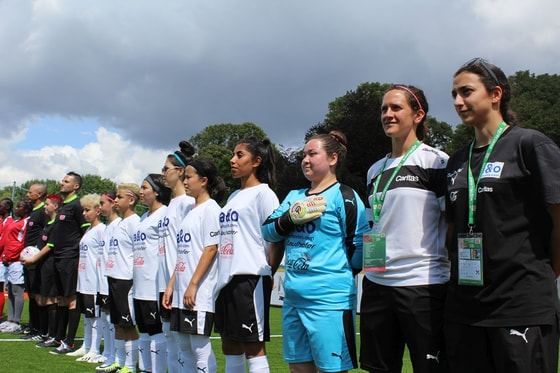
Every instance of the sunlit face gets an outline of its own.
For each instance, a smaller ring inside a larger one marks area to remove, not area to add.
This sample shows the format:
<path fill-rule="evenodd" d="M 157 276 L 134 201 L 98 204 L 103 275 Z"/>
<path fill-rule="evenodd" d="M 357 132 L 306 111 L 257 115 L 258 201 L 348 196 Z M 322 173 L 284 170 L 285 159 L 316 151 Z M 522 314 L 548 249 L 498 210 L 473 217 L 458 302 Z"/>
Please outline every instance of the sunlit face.
<path fill-rule="evenodd" d="M 399 138 L 405 138 L 409 135 L 411 131 L 415 131 L 423 115 L 413 110 L 408 101 L 407 93 L 398 89 L 394 89 L 389 91 L 384 95 L 381 107 L 381 120 L 385 134 L 390 137 Z"/>
<path fill-rule="evenodd" d="M 454 78 L 453 83 L 452 96 L 454 100 L 454 107 L 463 124 L 470 125 L 484 124 L 493 109 L 493 105 L 496 101 L 491 92 L 489 93 L 481 80 L 479 75 L 471 72 L 463 71 Z"/>
<path fill-rule="evenodd" d="M 59 205 L 57 202 L 53 202 L 52 200 L 48 199 L 45 201 L 44 210 L 47 215 L 51 216 L 58 211 Z"/>
<path fill-rule="evenodd" d="M 103 216 L 108 217 L 112 214 L 113 210 L 115 207 L 115 202 L 111 200 L 104 195 L 102 195 L 100 199 L 100 211 Z"/>
<path fill-rule="evenodd" d="M 32 185 L 31 185 L 27 193 L 26 192 L 26 197 L 32 201 L 34 204 L 41 196 L 41 192 L 40 192 L 38 187 L 34 184 Z"/>
<path fill-rule="evenodd" d="M 177 183 L 181 181 L 181 177 L 184 173 L 183 168 L 176 166 L 168 159 L 167 159 L 163 168 L 162 169 L 162 176 L 164 185 L 169 188 L 173 189 Z"/>
<path fill-rule="evenodd" d="M 78 189 L 78 184 L 75 183 L 74 178 L 73 176 L 69 175 L 65 175 L 61 182 L 60 189 L 60 193 L 64 194 L 68 194 L 72 192 L 73 191 Z"/>
<path fill-rule="evenodd" d="M 135 200 L 133 196 L 134 195 L 131 191 L 123 189 L 118 189 L 115 200 L 115 208 L 117 212 L 124 214 L 128 209 L 132 209 L 134 204 Z"/>
<path fill-rule="evenodd" d="M 231 173 L 234 178 L 248 178 L 251 174 L 255 173 L 261 161 L 260 156 L 253 159 L 253 155 L 247 150 L 246 144 L 239 144 L 235 147 L 232 158 L 230 159 Z"/>
<path fill-rule="evenodd" d="M 304 151 L 304 158 L 302 159 L 301 166 L 304 175 L 309 181 L 316 182 L 321 181 L 330 171 L 336 164 L 337 159 L 337 155 L 328 156 L 323 146 L 322 142 L 318 139 L 312 139 L 305 144 Z"/>
<path fill-rule="evenodd" d="M 199 196 L 200 192 L 206 188 L 207 184 L 207 177 L 200 177 L 197 173 L 194 167 L 188 165 L 185 170 L 186 174 L 185 180 L 183 182 L 185 189 L 186 194 L 195 198 Z"/>
<path fill-rule="evenodd" d="M 100 209 L 101 208 L 92 206 L 84 205 L 83 208 L 83 214 L 84 218 L 88 223 L 92 223 L 99 217 L 100 213 Z"/>
<path fill-rule="evenodd" d="M 140 200 L 144 205 L 148 206 L 152 206 L 152 205 L 156 200 L 157 195 L 148 181 L 144 180 L 141 185 L 139 194 Z"/>

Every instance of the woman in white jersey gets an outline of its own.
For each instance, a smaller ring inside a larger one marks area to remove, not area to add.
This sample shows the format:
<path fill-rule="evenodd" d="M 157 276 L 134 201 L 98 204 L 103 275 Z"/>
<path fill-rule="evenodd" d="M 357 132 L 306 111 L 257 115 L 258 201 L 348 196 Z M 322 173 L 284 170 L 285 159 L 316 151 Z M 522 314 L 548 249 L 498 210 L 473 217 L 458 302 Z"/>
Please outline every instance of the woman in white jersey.
<path fill-rule="evenodd" d="M 215 166 L 209 159 L 199 158 L 189 162 L 186 169 L 186 177 L 184 183 L 187 194 L 195 198 L 196 202 L 192 209 L 179 226 L 177 265 L 164 297 L 165 306 L 172 309 L 171 329 L 179 332 L 179 343 L 183 361 L 185 367 L 196 367 L 199 371 L 216 372 L 216 361 L 209 338 L 211 333 L 214 318 L 217 276 L 217 261 L 216 254 L 220 239 L 219 217 L 221 209 L 217 202 L 223 198 L 225 191 L 225 184 L 218 174 Z M 172 304 L 168 301 L 173 298 Z"/>
<path fill-rule="evenodd" d="M 271 190 L 275 183 L 273 149 L 269 140 L 258 141 L 254 136 L 238 141 L 230 161 L 232 176 L 241 180 L 241 187 L 230 196 L 220 215 L 221 238 L 219 250 L 218 287 L 220 291 L 216 304 L 215 330 L 221 335 L 223 352 L 226 356 L 226 373 L 245 372 L 245 359 L 247 358 L 250 372 L 269 372 L 269 367 L 264 343 L 270 339 L 268 315 L 270 301 L 272 272 L 268 260 L 269 244 L 263 239 L 260 226 L 279 204 L 277 195 Z"/>
<path fill-rule="evenodd" d="M 166 351 L 166 340 L 163 334 L 158 302 L 159 298 L 159 290 L 157 284 L 158 253 L 163 243 L 163 224 L 171 194 L 171 190 L 164 185 L 161 174 L 149 174 L 142 182 L 140 190 L 140 202 L 148 207 L 148 211 L 141 216 L 134 239 L 134 289 L 133 293 L 136 322 L 140 333 L 139 344 L 139 364 L 140 370 L 156 373 L 165 373 L 167 364 Z"/>
<path fill-rule="evenodd" d="M 448 155 L 421 142 L 427 132 L 426 123 L 428 104 L 423 91 L 413 86 L 396 85 L 389 88 L 384 94 L 381 107 L 381 120 L 384 131 L 391 140 L 392 148 L 390 154 L 371 165 L 367 175 L 368 190 L 366 206 L 367 215 L 372 231 L 366 236 L 372 244 L 364 247 L 364 275 L 361 305 L 361 368 L 371 372 L 378 372 L 384 367 L 392 371 L 400 371 L 405 343 L 408 347 L 415 372 L 444 372 L 446 368 L 442 347 L 443 307 L 447 283 L 449 279 L 449 264 L 445 242 L 446 227 L 443 213 L 445 196 L 445 169 Z"/>
<path fill-rule="evenodd" d="M 78 350 L 82 356 L 77 358 L 78 361 L 88 361 L 98 358 L 102 334 L 99 321 L 99 307 L 96 301 L 96 296 L 98 292 L 97 262 L 99 250 L 102 245 L 105 226 L 100 220 L 100 196 L 97 194 L 89 194 L 82 197 L 80 200 L 83 210 L 85 221 L 91 224 L 80 241 L 80 252 L 78 268 L 77 297 L 77 303 L 81 312 L 84 316 L 84 341 L 82 345 Z"/>
<path fill-rule="evenodd" d="M 100 318 L 101 328 L 103 333 L 104 347 L 103 354 L 96 359 L 91 359 L 90 362 L 104 363 L 101 366 L 97 367 L 98 371 L 102 371 L 113 364 L 115 359 L 115 329 L 110 319 L 109 295 L 108 283 L 106 275 L 106 264 L 109 251 L 116 249 L 111 240 L 115 230 L 122 219 L 118 214 L 116 210 L 116 191 L 107 191 L 101 195 L 100 202 L 101 213 L 107 220 L 106 228 L 104 232 L 102 245 L 98 254 L 98 263 L 97 267 L 98 271 L 99 291 L 97 301 L 101 311 Z"/>
<path fill-rule="evenodd" d="M 186 195 L 183 183 L 185 176 L 185 168 L 188 162 L 195 153 L 195 149 L 191 144 L 186 141 L 181 141 L 179 144 L 180 149 L 168 155 L 162 170 L 162 174 L 164 185 L 172 190 L 172 198 L 168 206 L 165 219 L 163 225 L 164 231 L 163 244 L 159 251 L 158 280 L 159 292 L 162 297 L 175 267 L 177 255 L 177 227 L 191 209 L 194 204 L 194 198 Z M 177 332 L 170 331 L 170 311 L 160 306 L 160 313 L 162 320 L 162 327 L 167 343 L 167 361 L 169 373 L 177 373 L 179 369 L 180 354 L 178 345 Z"/>
<path fill-rule="evenodd" d="M 106 275 L 108 280 L 111 321 L 115 327 L 115 362 L 104 370 L 110 372 L 120 369 L 119 373 L 127 373 L 135 371 L 138 358 L 138 340 L 139 336 L 134 323 L 135 319 L 132 295 L 133 275 L 133 250 L 134 236 L 137 231 L 140 218 L 135 212 L 135 207 L 139 199 L 139 187 L 131 182 L 118 185 L 115 201 L 117 211 L 121 214 L 122 219 L 111 237 L 106 263 Z"/>

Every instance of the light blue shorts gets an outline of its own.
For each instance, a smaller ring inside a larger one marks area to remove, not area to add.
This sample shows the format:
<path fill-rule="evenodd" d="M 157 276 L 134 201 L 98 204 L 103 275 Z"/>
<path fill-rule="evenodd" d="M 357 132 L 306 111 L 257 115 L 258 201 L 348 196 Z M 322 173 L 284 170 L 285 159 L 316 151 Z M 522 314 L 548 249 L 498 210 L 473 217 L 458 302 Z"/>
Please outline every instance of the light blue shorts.
<path fill-rule="evenodd" d="M 357 368 L 355 333 L 355 312 L 351 310 L 320 310 L 296 308 L 283 304 L 283 358 L 288 363 L 301 363 L 313 361 L 319 370 L 326 372 L 337 372 Z"/>

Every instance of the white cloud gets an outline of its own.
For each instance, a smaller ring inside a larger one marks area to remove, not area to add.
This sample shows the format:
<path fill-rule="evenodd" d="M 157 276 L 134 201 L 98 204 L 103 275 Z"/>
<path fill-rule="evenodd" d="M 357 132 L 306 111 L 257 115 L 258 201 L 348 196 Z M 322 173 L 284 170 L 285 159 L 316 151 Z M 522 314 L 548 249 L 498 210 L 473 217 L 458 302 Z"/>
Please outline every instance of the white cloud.
<path fill-rule="evenodd" d="M 118 134 L 101 127 L 96 132 L 97 142 L 87 144 L 79 149 L 68 146 L 45 146 L 38 150 L 22 152 L 13 151 L 8 158 L 5 153 L 0 153 L 2 162 L 0 168 L 0 187 L 11 185 L 14 181 L 19 185 L 31 179 L 50 179 L 59 180 L 69 171 L 74 171 L 84 175 L 92 174 L 113 180 L 117 183 L 124 182 L 133 182 L 140 183 L 148 173 L 158 173 L 165 161 L 165 158 L 170 151 L 147 149 L 138 145 L 132 144 L 130 140 L 124 139 Z"/>

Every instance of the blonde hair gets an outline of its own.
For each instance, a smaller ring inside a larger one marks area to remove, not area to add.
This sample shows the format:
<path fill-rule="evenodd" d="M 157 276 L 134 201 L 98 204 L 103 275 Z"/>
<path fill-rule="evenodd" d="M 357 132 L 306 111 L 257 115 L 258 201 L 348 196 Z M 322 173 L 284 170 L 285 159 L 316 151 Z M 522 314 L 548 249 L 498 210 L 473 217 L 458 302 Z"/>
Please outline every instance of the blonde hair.
<path fill-rule="evenodd" d="M 139 195 L 140 189 L 138 185 L 134 183 L 122 183 L 118 185 L 117 190 L 123 190 L 131 192 L 134 196 L 134 201 L 133 205 L 137 204 L 139 200 Z"/>
<path fill-rule="evenodd" d="M 82 206 L 89 206 L 95 208 L 100 207 L 100 195 L 96 194 L 88 194 L 80 198 L 80 202 Z"/>

